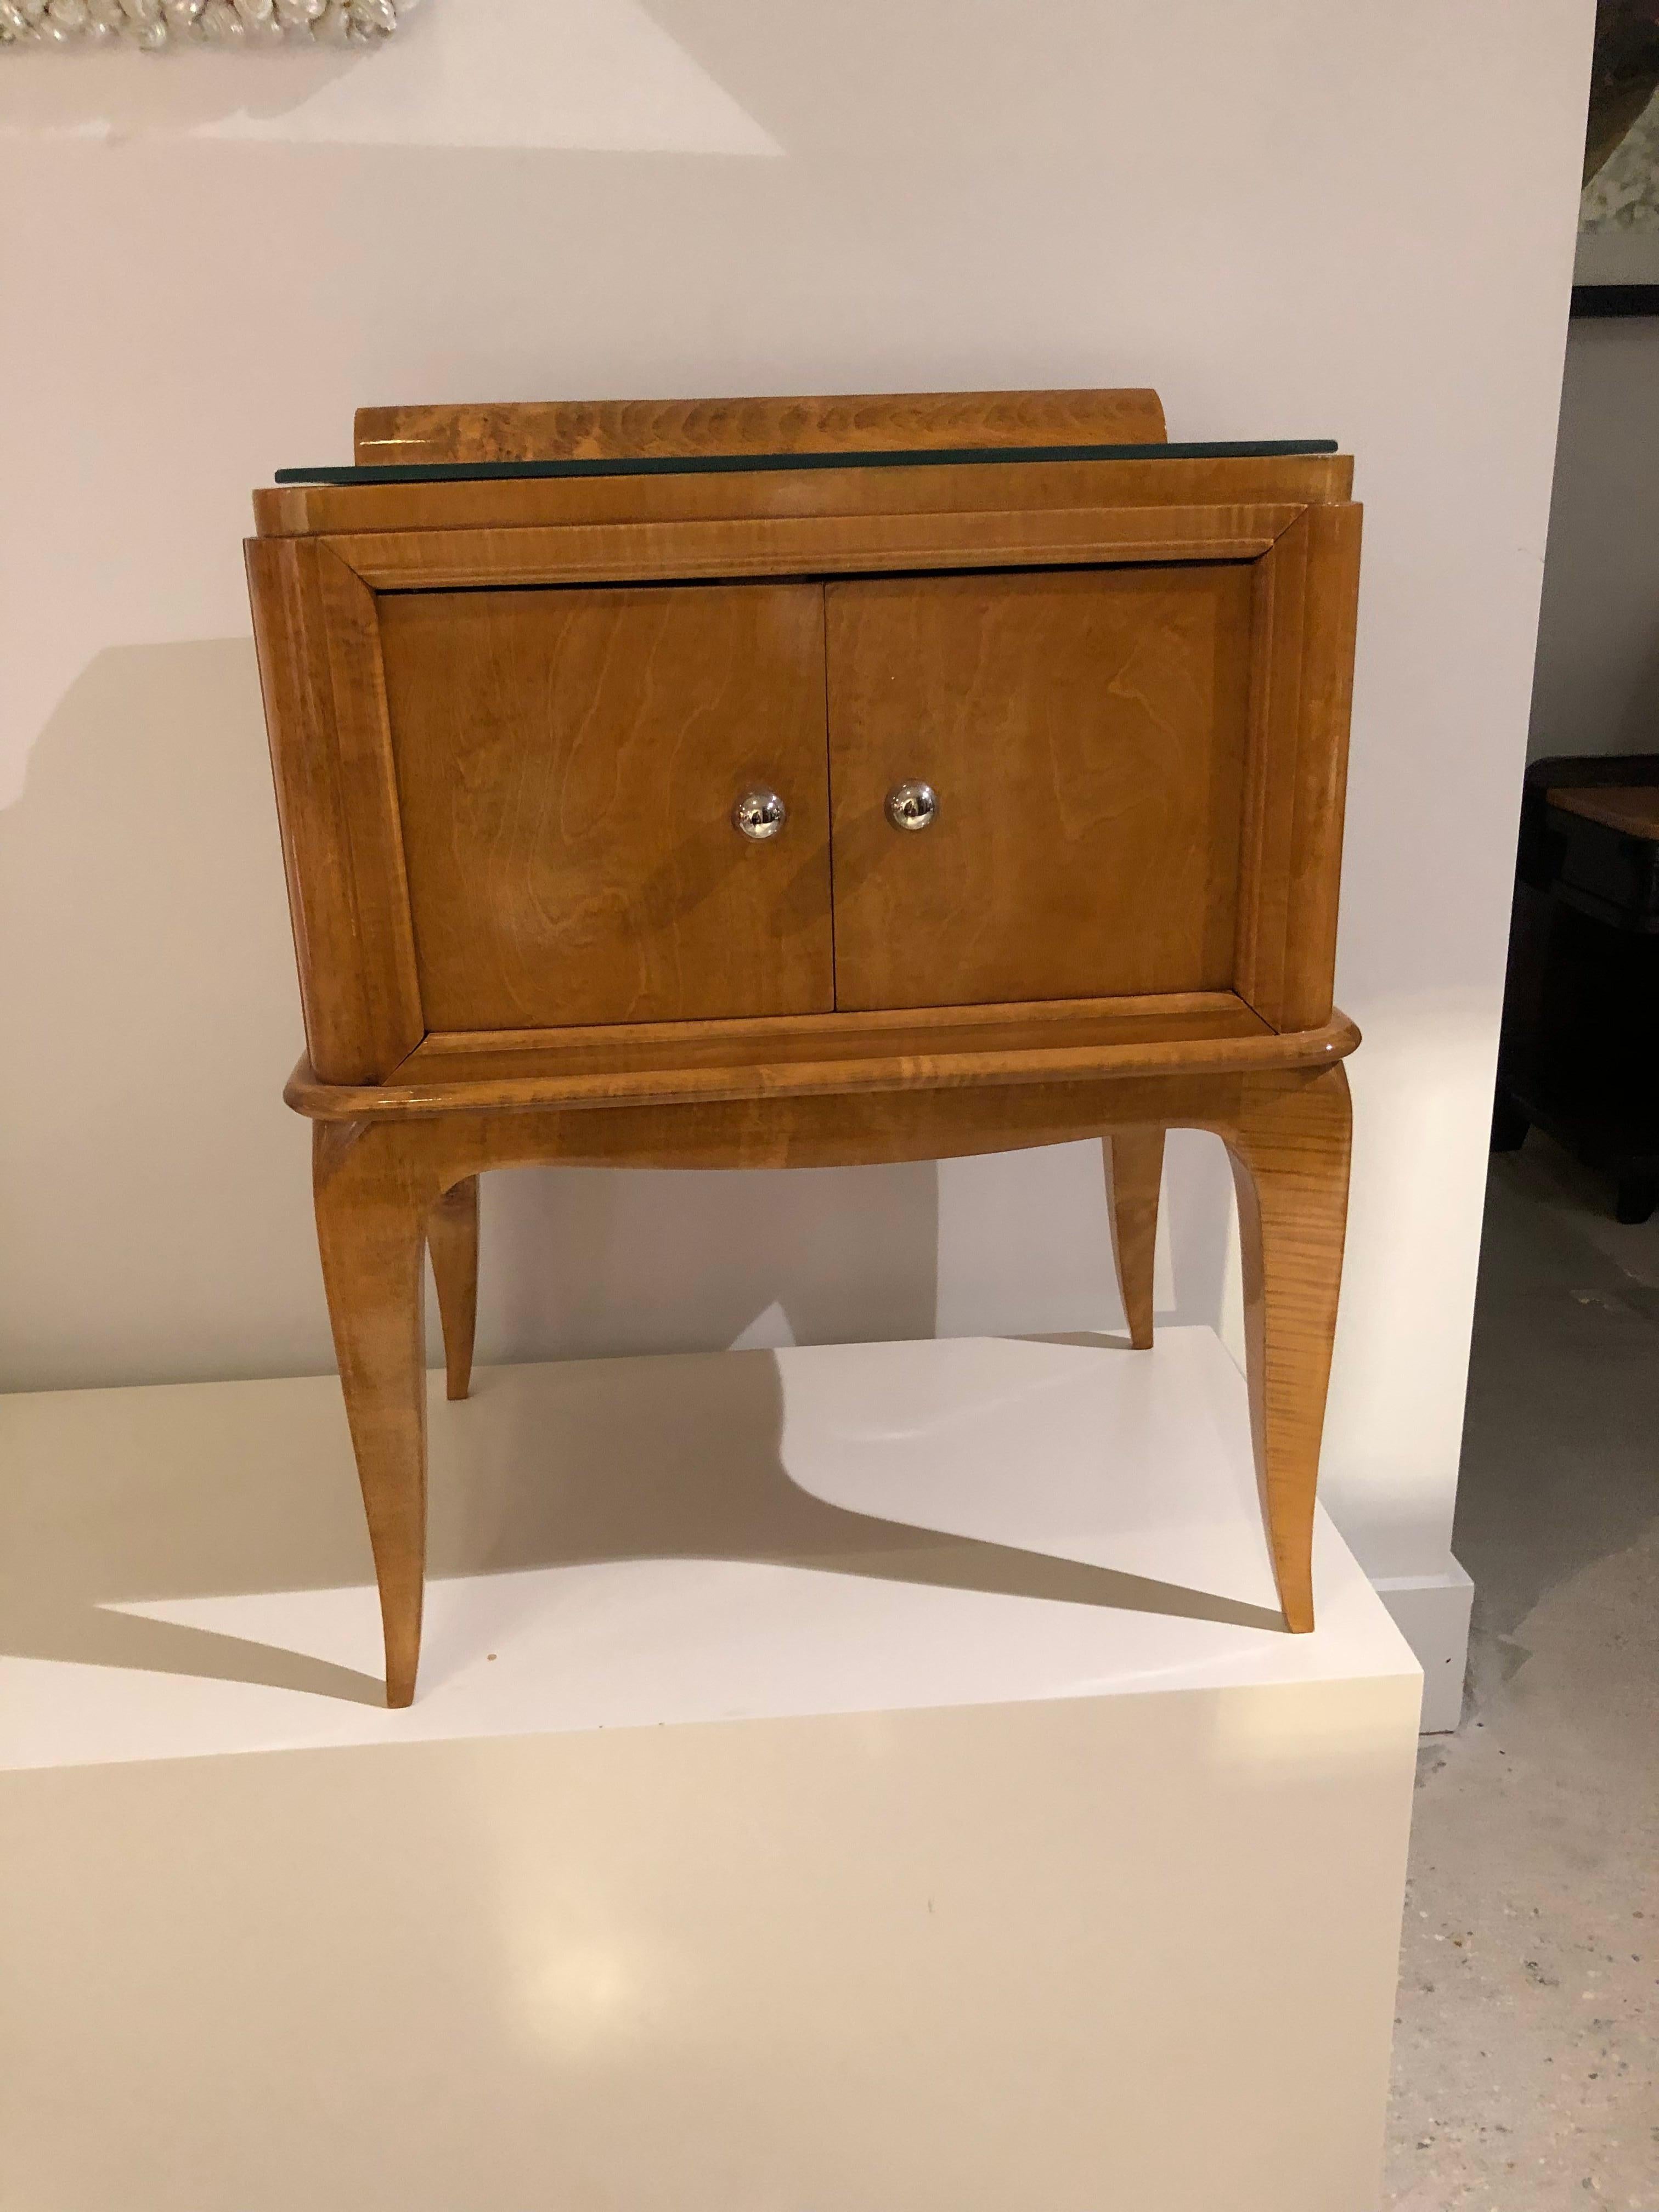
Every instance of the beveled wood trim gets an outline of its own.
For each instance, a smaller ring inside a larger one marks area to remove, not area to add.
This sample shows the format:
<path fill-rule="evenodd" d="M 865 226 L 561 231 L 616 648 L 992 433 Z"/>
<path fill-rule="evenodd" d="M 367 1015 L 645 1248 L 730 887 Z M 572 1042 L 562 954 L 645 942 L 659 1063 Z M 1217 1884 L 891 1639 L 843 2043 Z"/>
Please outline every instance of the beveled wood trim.
<path fill-rule="evenodd" d="M 1362 509 L 1346 505 L 1306 507 L 1257 566 L 1252 660 L 1251 736 L 1247 769 L 1234 981 L 1241 996 L 1276 1030 L 1293 1030 L 1316 1027 L 1331 1017 L 1358 578 Z"/>
<path fill-rule="evenodd" d="M 1269 1035 L 1267 1026 L 1234 993 L 1224 991 L 1094 999 L 702 1019 L 690 1021 L 574 1025 L 556 1029 L 430 1033 L 389 1079 L 398 1084 L 477 1084 L 530 1079 L 679 1081 L 684 1076 L 755 1063 L 782 1071 L 791 1065 L 828 1064 L 1016 1055 L 1036 1049 L 1090 1050 Z"/>
<path fill-rule="evenodd" d="M 1348 455 L 1190 457 L 963 464 L 566 478 L 486 478 L 421 483 L 272 486 L 255 489 L 252 504 L 259 535 L 374 533 L 395 529 L 501 529 L 582 522 L 735 519 L 749 516 L 817 515 L 1111 507 L 1331 503 L 1351 494 L 1353 463 Z"/>
<path fill-rule="evenodd" d="M 992 1030 L 1006 1034 L 1034 1024 L 1053 1028 L 1121 1022 L 1126 1033 L 1193 1019 L 1215 1025 L 1216 1035 L 1263 1033 L 1267 1026 L 1231 989 L 1167 994 L 953 1005 L 927 1008 L 886 1008 L 779 1016 L 720 1017 L 696 1021 L 583 1024 L 536 1030 L 431 1031 L 422 1038 L 404 1063 L 404 1069 L 431 1067 L 448 1060 L 485 1060 L 507 1053 L 565 1060 L 592 1048 L 619 1060 L 637 1050 L 741 1052 L 758 1045 L 805 1047 L 810 1057 L 817 1042 L 838 1044 L 895 1031 Z"/>
<path fill-rule="evenodd" d="M 355 417 L 354 454 L 357 465 L 669 457 L 854 450 L 917 450 L 975 446 L 1164 442 L 1166 421 L 1158 395 L 1149 388 L 1035 391 L 428 404 L 360 408 Z"/>
<path fill-rule="evenodd" d="M 563 1076 L 554 1073 L 356 1085 L 324 1085 L 302 1060 L 283 1093 L 292 1109 L 316 1121 L 416 1120 L 455 1114 L 682 1107 L 951 1090 L 1016 1090 L 1024 1085 L 1301 1070 L 1331 1065 L 1353 1050 L 1360 1041 L 1357 1028 L 1340 1014 L 1319 1029 L 1284 1036 L 1262 1030 L 1249 1035 L 994 1052 L 932 1053 L 617 1072 Z"/>
<path fill-rule="evenodd" d="M 483 1171 L 541 1164 L 715 1169 L 823 1167 L 948 1158 L 1097 1138 L 1115 1128 L 1198 1127 L 1224 1129 L 1253 1092 L 1292 1091 L 1316 1080 L 1340 1062 L 1334 1054 L 1321 1066 L 1107 1077 L 1085 1080 L 882 1093 L 697 1101 L 673 1105 L 629 1103 L 602 1114 L 557 1107 L 395 1117 L 366 1115 L 320 1123 L 314 1133 L 327 1155 L 339 1160 L 362 1147 L 386 1146 L 420 1163 L 413 1200 L 423 1221 L 445 1190 Z"/>
<path fill-rule="evenodd" d="M 371 1082 L 392 1071 L 423 1034 L 374 594 L 319 541 L 251 541 L 246 546 L 254 627 L 287 872 L 308 1050 L 319 1073 L 331 1081 Z"/>
<path fill-rule="evenodd" d="M 367 586 L 377 590 L 496 588 L 566 583 L 951 568 L 1259 558 L 1304 510 L 1293 505 L 1246 506 L 774 519 L 532 527 L 516 531 L 413 531 L 330 538 L 325 543 Z"/>

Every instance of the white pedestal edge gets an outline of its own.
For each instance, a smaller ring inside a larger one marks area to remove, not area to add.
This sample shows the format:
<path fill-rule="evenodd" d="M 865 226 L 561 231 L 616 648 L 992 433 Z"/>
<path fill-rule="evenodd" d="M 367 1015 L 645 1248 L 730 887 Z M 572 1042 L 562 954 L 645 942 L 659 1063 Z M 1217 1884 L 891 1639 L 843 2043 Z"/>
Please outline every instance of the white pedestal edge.
<path fill-rule="evenodd" d="M 1449 1733 L 1457 1728 L 1462 1712 L 1474 1583 L 1457 1559 L 1449 1555 L 1447 1569 L 1439 1574 L 1373 1579 L 1373 1587 L 1424 1669 L 1424 1690 L 1420 1730 L 1424 1734 Z"/>

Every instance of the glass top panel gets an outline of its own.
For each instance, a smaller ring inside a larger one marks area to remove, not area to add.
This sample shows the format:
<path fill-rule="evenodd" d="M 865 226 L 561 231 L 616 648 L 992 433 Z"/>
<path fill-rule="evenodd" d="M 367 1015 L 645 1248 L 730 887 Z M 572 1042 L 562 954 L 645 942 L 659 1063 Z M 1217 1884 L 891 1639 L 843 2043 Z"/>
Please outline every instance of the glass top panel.
<path fill-rule="evenodd" d="M 936 467 L 1015 463 L 1317 456 L 1338 453 L 1334 439 L 1171 444 L 1066 445 L 916 450 L 556 459 L 538 461 L 295 467 L 276 471 L 277 485 L 356 485 L 479 481 L 493 479 L 584 477 L 755 472 L 878 467 Z"/>

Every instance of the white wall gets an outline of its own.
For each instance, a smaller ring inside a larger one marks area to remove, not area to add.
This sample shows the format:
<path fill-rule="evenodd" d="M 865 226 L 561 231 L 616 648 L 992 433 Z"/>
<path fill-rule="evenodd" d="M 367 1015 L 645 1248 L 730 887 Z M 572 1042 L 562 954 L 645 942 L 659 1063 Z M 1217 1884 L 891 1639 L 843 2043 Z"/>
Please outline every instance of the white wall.
<path fill-rule="evenodd" d="M 331 1364 L 307 1208 L 306 1132 L 276 1099 L 301 1033 L 238 550 L 249 489 L 283 462 L 344 459 L 356 403 L 403 399 L 1153 382 L 1181 438 L 1336 434 L 1355 452 L 1368 520 L 1340 988 L 1368 1037 L 1356 1064 L 1358 1152 L 1350 1261 L 1326 1463 L 1329 1497 L 1373 1573 L 1432 1576 L 1446 1566 L 1511 866 L 1571 250 L 1592 0 L 432 0 L 398 50 L 362 59 L 0 59 L 0 299 L 6 334 L 0 677 L 16 803 L 0 819 L 6 1379 L 15 1387 L 318 1370 Z M 497 1181 L 488 1199 L 483 1356 L 730 1341 L 1088 1325 L 1115 1316 L 1094 1147 L 929 1167 L 747 1179 L 541 1173 Z M 1207 1318 L 1226 1297 L 1226 1185 L 1212 1145 L 1178 1145 L 1163 1303 Z"/>
<path fill-rule="evenodd" d="M 1534 689 L 1530 749 L 1534 756 L 1659 750 L 1659 319 L 1577 320 L 1571 326 L 1567 351 Z"/>

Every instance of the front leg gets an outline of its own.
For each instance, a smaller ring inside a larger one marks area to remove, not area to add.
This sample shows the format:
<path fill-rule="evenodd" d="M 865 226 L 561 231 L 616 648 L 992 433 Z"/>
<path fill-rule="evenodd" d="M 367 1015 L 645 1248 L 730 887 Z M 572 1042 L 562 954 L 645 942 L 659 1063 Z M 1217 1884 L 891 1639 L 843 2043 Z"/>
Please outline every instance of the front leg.
<path fill-rule="evenodd" d="M 1315 1500 L 1345 1237 L 1351 1141 L 1351 1106 L 1346 1073 L 1340 1063 L 1312 1077 L 1276 1075 L 1243 1080 L 1236 1125 L 1224 1130 L 1237 1195 L 1243 1268 L 1248 1375 L 1258 1476 L 1285 1626 L 1299 1633 L 1314 1627 L 1311 1553 Z"/>
<path fill-rule="evenodd" d="M 426 1387 L 423 1314 L 425 1220 L 432 1199 L 419 1185 L 398 1131 L 385 1125 L 316 1124 L 313 1127 L 313 1191 L 320 1255 L 340 1374 L 369 1529 L 382 1613 L 388 1705 L 412 1703 L 421 1638 L 426 1526 Z"/>

